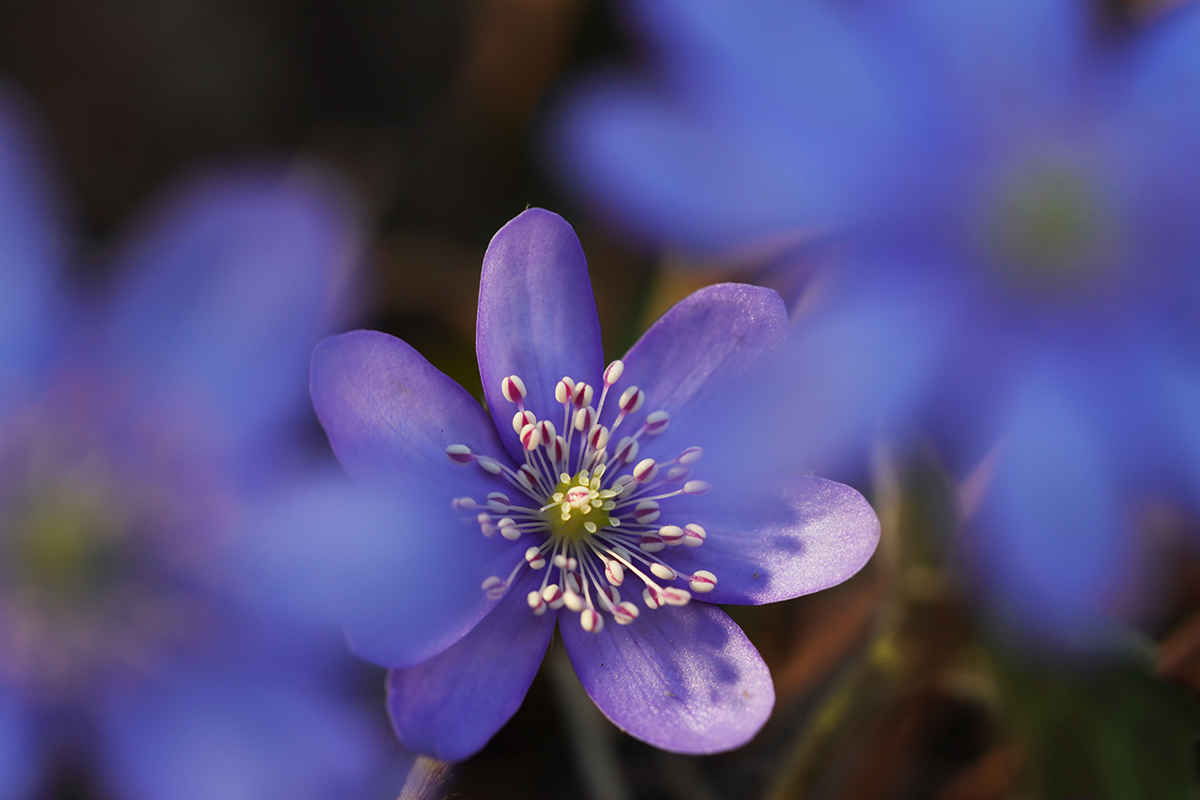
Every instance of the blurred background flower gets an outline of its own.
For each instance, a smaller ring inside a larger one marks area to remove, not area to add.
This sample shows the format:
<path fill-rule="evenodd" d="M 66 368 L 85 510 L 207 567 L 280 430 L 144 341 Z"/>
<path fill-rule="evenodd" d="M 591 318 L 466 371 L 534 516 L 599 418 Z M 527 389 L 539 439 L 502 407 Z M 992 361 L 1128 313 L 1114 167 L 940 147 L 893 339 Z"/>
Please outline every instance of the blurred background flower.
<path fill-rule="evenodd" d="M 281 617 L 248 583 L 247 516 L 265 498 L 287 490 L 305 462 L 294 431 L 306 410 L 305 376 L 311 343 L 346 310 L 347 285 L 362 248 L 358 220 L 342 187 L 308 166 L 260 163 L 200 172 L 153 206 L 111 256 L 111 280 L 88 286 L 68 266 L 78 254 L 20 101 L 6 88 L 0 100 L 0 275 L 4 300 L 0 412 L 0 674 L 5 746 L 0 795 L 29 798 L 85 790 L 112 797 L 365 797 L 383 779 L 386 749 L 370 707 L 353 701 L 352 668 L 336 632 L 306 619 Z"/>

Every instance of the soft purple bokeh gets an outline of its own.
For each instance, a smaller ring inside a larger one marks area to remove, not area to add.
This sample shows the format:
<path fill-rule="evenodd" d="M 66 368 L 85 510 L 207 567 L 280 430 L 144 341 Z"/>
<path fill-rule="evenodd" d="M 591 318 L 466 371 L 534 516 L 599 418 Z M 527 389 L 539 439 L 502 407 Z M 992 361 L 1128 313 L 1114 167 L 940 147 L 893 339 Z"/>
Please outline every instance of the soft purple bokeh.
<path fill-rule="evenodd" d="M 370 717 L 347 695 L 347 664 L 336 631 L 310 617 L 289 615 L 250 580 L 265 552 L 249 520 L 300 489 L 304 447 L 295 438 L 306 412 L 305 376 L 312 345 L 344 309 L 347 282 L 361 246 L 354 209 L 335 179 L 305 165 L 258 163 L 205 171 L 183 182 L 150 210 L 101 266 L 109 282 L 96 289 L 71 272 L 75 248 L 21 103 L 7 88 L 0 88 L 0 730 L 0 797 L 32 797 L 72 774 L 97 792 L 141 800 L 365 797 L 381 776 L 387 746 Z"/>
<path fill-rule="evenodd" d="M 560 175 L 592 208 L 642 238 L 709 255 L 732 255 L 793 241 L 828 240 L 837 244 L 805 325 L 836 331 L 821 353 L 802 343 L 793 379 L 800 385 L 833 369 L 824 397 L 801 402 L 834 408 L 825 442 L 803 433 L 798 445 L 833 451 L 866 449 L 872 416 L 932 432 L 954 474 L 971 486 L 963 550 L 978 588 L 1009 622 L 1038 638 L 1085 645 L 1104 635 L 1111 619 L 1136 615 L 1146 559 L 1144 526 L 1163 502 L 1200 511 L 1200 296 L 1200 105 L 1200 4 L 1187 3 L 1146 23 L 1101 16 L 1102 4 L 1073 0 L 903 0 L 899 2 L 626 0 L 627 19 L 655 56 L 652 75 L 610 70 L 569 93 L 549 129 Z"/>
<path fill-rule="evenodd" d="M 349 639 L 358 653 L 394 668 L 389 677 L 389 708 L 397 734 L 409 748 L 447 760 L 464 759 L 482 747 L 517 709 L 536 672 L 557 621 L 578 676 L 601 710 L 621 728 L 657 747 L 703 754 L 740 746 L 758 731 L 773 707 L 773 688 L 762 658 L 732 621 L 698 592 L 688 605 L 648 609 L 637 595 L 643 585 L 629 574 L 622 597 L 639 604 L 641 613 L 631 625 L 620 625 L 600 602 L 603 629 L 586 632 L 582 614 L 552 608 L 536 616 L 526 599 L 549 573 L 526 566 L 526 550 L 551 540 L 541 518 L 516 540 L 482 533 L 475 511 L 454 509 L 453 500 L 500 491 L 523 500 L 522 491 L 476 463 L 458 464 L 448 459 L 446 447 L 461 444 L 514 470 L 527 459 L 511 421 L 518 408 L 499 391 L 503 378 L 517 373 L 526 386 L 525 409 L 562 426 L 565 405 L 555 400 L 556 385 L 565 375 L 595 387 L 595 406 L 605 385 L 598 323 L 583 255 L 571 226 L 551 212 L 531 208 L 496 233 L 484 259 L 476 346 L 491 418 L 470 396 L 403 342 L 381 333 L 357 331 L 326 339 L 315 351 L 312 369 L 313 402 L 335 452 L 352 477 L 373 491 L 375 508 L 342 525 L 347 536 L 391 541 L 392 559 L 356 573 L 354 586 L 338 586 L 335 565 L 321 588 L 345 609 Z M 710 494 L 662 499 L 663 517 L 703 525 L 708 537 L 703 547 L 669 547 L 659 555 L 689 577 L 702 568 L 719 577 L 712 599 L 732 603 L 763 603 L 794 597 L 839 583 L 858 571 L 876 548 L 879 522 L 863 498 L 849 486 L 783 472 L 760 443 L 774 426 L 757 413 L 766 378 L 754 368 L 767 366 L 790 336 L 782 302 L 773 291 L 728 283 L 694 294 L 665 314 L 624 357 L 624 374 L 609 394 L 598 423 L 614 426 L 618 396 L 631 385 L 644 388 L 646 401 L 622 422 L 621 436 L 638 431 L 653 411 L 669 410 L 670 426 L 658 436 L 644 435 L 638 459 L 652 456 L 665 463 L 691 445 L 706 450 L 693 475 L 713 484 Z M 332 504 L 315 500 L 295 516 L 296 522 L 332 514 Z M 506 593 L 490 597 L 481 587 L 487 578 L 514 575 Z M 629 472 L 633 464 L 615 462 L 604 480 Z M 540 507 L 545 494 L 533 491 L 529 502 Z M 569 449 L 578 457 L 580 434 Z"/>

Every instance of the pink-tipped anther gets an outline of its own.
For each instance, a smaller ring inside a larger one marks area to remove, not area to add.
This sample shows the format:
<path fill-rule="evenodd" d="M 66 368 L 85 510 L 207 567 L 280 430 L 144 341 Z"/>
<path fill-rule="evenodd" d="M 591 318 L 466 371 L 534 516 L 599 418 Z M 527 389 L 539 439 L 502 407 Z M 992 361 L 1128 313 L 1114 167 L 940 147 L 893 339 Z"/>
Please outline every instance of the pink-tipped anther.
<path fill-rule="evenodd" d="M 615 360 L 608 365 L 604 372 L 603 378 L 604 382 L 607 386 L 611 386 L 619 380 L 624 370 L 624 363 L 620 360 Z"/>
<path fill-rule="evenodd" d="M 454 444 L 447 447 L 445 451 L 448 458 L 456 464 L 465 465 L 470 463 L 476 459 L 476 456 L 468 446 L 463 444 Z"/>
<path fill-rule="evenodd" d="M 527 393 L 526 387 L 521 379 L 515 375 L 510 375 L 502 380 L 501 385 L 502 394 L 509 402 L 516 403 L 522 403 Z"/>

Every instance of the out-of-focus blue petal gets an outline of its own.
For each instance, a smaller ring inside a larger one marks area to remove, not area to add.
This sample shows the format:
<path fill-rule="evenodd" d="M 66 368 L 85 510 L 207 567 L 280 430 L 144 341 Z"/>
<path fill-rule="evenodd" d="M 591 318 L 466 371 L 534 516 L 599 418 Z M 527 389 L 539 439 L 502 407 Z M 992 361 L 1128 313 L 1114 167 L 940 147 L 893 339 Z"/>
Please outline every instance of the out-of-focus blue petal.
<path fill-rule="evenodd" d="M 880 523 L 871 507 L 857 491 L 840 483 L 803 476 L 782 476 L 760 493 L 716 501 L 711 495 L 693 498 L 686 507 L 687 518 L 704 527 L 708 537 L 699 548 L 676 547 L 668 563 L 681 574 L 692 574 L 701 569 L 711 571 L 718 579 L 716 588 L 701 599 L 714 603 L 757 604 L 781 601 L 835 586 L 858 572 L 873 554 L 879 539 Z"/>
<path fill-rule="evenodd" d="M 1048 369 L 1032 375 L 1021 388 L 1009 418 L 1008 430 L 1001 441 L 990 488 L 976 519 L 968 521 L 969 554 L 992 608 L 1010 625 L 1050 641 L 1087 647 L 1113 616 L 1119 600 L 1127 596 L 1135 555 L 1122 511 L 1124 493 L 1111 468 L 1103 437 L 1096 427 L 1097 420 L 1070 381 Z"/>
<path fill-rule="evenodd" d="M 60 334 L 60 305 L 64 299 L 59 292 L 66 246 L 57 201 L 48 183 L 49 171 L 34 137 L 35 129 L 21 101 L 9 87 L 0 84 L 0 255 L 0 388 L 0 404 L 15 391 L 18 383 L 28 381 L 43 367 Z"/>
<path fill-rule="evenodd" d="M 1136 41 L 1131 60 L 1130 81 L 1130 97 L 1133 113 L 1144 134 L 1164 135 L 1194 144 L 1200 135 L 1200 110 L 1195 103 L 1181 102 L 1181 98 L 1195 97 L 1200 90 L 1200 6 L 1190 2 L 1181 4 L 1149 24 L 1148 28 Z"/>
<path fill-rule="evenodd" d="M 551 610 L 541 616 L 532 615 L 525 596 L 539 587 L 542 573 L 528 570 L 496 607 L 456 644 L 420 665 L 389 672 L 387 705 L 396 734 L 408 748 L 447 761 L 460 761 L 478 752 L 519 708 L 543 658 L 553 632 L 557 614 Z"/>
<path fill-rule="evenodd" d="M 487 403 L 504 444 L 514 459 L 524 463 L 524 451 L 510 423 L 518 408 L 501 394 L 501 381 L 508 376 L 516 374 L 526 385 L 525 406 L 540 419 L 559 420 L 563 412 L 554 395 L 556 383 L 565 376 L 599 387 L 604 366 L 599 324 L 583 251 L 571 226 L 557 214 L 533 207 L 510 221 L 492 238 L 484 257 L 478 308 L 476 349 Z"/>
<path fill-rule="evenodd" d="M 444 488 L 445 499 L 477 493 L 481 499 L 490 491 L 508 489 L 475 465 L 456 465 L 446 455 L 447 445 L 465 444 L 475 452 L 505 461 L 494 423 L 475 399 L 403 341 L 384 333 L 360 330 L 324 339 L 312 353 L 311 392 L 317 414 L 341 463 L 356 480 L 365 484 L 396 484 L 414 479 Z"/>
<path fill-rule="evenodd" d="M 330 800 L 373 796 L 368 782 L 379 767 L 385 742 L 375 738 L 369 715 L 361 715 L 314 688 L 284 666 L 267 674 L 208 673 L 198 674 L 173 673 L 169 682 L 153 686 L 144 684 L 126 695 L 115 693 L 108 698 L 99 722 L 102 733 L 99 744 L 104 754 L 108 777 L 120 796 L 138 800 L 277 800 L 284 797 Z"/>
<path fill-rule="evenodd" d="M 693 602 L 681 607 L 665 606 L 655 610 L 644 610 L 632 625 L 607 624 L 599 633 L 584 632 L 577 619 L 566 619 L 560 630 L 570 660 L 585 689 L 602 712 L 622 730 L 657 747 L 676 752 L 699 754 L 718 752 L 738 747 L 754 736 L 770 714 L 775 700 L 771 677 L 760 655 L 737 625 L 721 610 L 709 604 Z"/>
<path fill-rule="evenodd" d="M 331 180 L 314 170 L 260 166 L 205 175 L 178 187 L 137 226 L 117 260 L 128 273 L 115 299 L 110 351 L 118 376 L 124 369 L 143 378 L 152 397 L 174 395 L 202 398 L 227 425 L 236 443 L 254 444 L 302 409 L 307 366 L 312 347 L 340 304 L 342 292 L 359 254 L 358 228 L 347 198 Z"/>
<path fill-rule="evenodd" d="M 6 686 L 0 686 L 0 798 L 19 798 L 28 796 L 34 782 L 38 780 L 44 766 L 39 756 L 34 753 L 30 723 L 25 704 Z"/>
<path fill-rule="evenodd" d="M 867 443 L 876 434 L 893 432 L 891 427 L 909 424 L 916 407 L 924 401 L 931 377 L 943 356 L 961 303 L 953 292 L 941 290 L 917 280 L 902 283 L 883 279 L 872 285 L 860 285 L 837 296 L 799 320 L 792 333 L 790 352 L 779 368 L 777 385 L 758 388 L 792 449 L 793 465 L 829 476 L 863 468 Z"/>
<path fill-rule="evenodd" d="M 494 575 L 506 579 L 528 544 L 483 536 L 473 513 L 451 510 L 451 497 L 434 484 L 415 481 L 378 492 L 351 485 L 344 478 L 317 479 L 269 502 L 252 522 L 256 534 L 251 546 L 249 570 L 260 577 L 260 589 L 265 595 L 303 613 L 343 622 L 351 648 L 359 655 L 384 666 L 407 667 L 431 657 L 459 640 L 495 605 L 480 587 L 485 579 Z"/>

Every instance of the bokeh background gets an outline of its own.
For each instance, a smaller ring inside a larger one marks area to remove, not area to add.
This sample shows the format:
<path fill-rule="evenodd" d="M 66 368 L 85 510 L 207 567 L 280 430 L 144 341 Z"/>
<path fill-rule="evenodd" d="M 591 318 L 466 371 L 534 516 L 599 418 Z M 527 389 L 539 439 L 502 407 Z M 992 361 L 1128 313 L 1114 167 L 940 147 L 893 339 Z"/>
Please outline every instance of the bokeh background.
<path fill-rule="evenodd" d="M 608 356 L 617 357 L 661 311 L 696 287 L 735 276 L 777 280 L 763 265 L 688 262 L 589 214 L 544 154 L 542 132 L 547 116 L 580 77 L 613 62 L 637 66 L 650 56 L 611 5 L 590 0 L 10 0 L 0 10 L 0 70 L 42 115 L 44 143 L 87 242 L 101 247 L 172 176 L 215 158 L 279 152 L 323 160 L 345 175 L 362 200 L 372 236 L 357 324 L 397 334 L 472 392 L 480 392 L 473 348 L 478 269 L 487 242 L 498 228 L 530 204 L 553 209 L 573 223 L 588 257 Z M 754 743 L 733 753 L 699 759 L 660 752 L 620 734 L 599 715 L 576 685 L 559 647 L 554 646 L 523 707 L 483 752 L 453 769 L 440 793 L 467 798 L 721 799 L 758 797 L 887 800 L 1065 797 L 1145 798 L 1194 797 L 1198 791 L 1194 692 L 1200 681 L 1200 568 L 1194 551 L 1173 545 L 1157 606 L 1128 643 L 1128 653 L 1099 666 L 1031 655 L 990 638 L 964 600 L 963 577 L 941 547 L 954 528 L 952 492 L 936 452 L 919 448 L 906 454 L 868 453 L 869 465 L 834 477 L 853 483 L 872 500 L 884 522 L 884 542 L 869 568 L 840 588 L 775 606 L 731 612 L 763 653 L 777 682 L 778 702 L 773 718 Z M 1105 12 L 1138 17 L 1160 13 L 1163 3 L 1107 0 Z M 55 798 L 101 798 L 86 780 L 66 780 L 50 790 Z M 381 697 L 382 671 L 363 665 L 356 690 L 362 698 Z M 315 419 L 309 429 L 313 452 L 325 451 Z M 379 736 L 389 737 L 381 710 Z"/>

